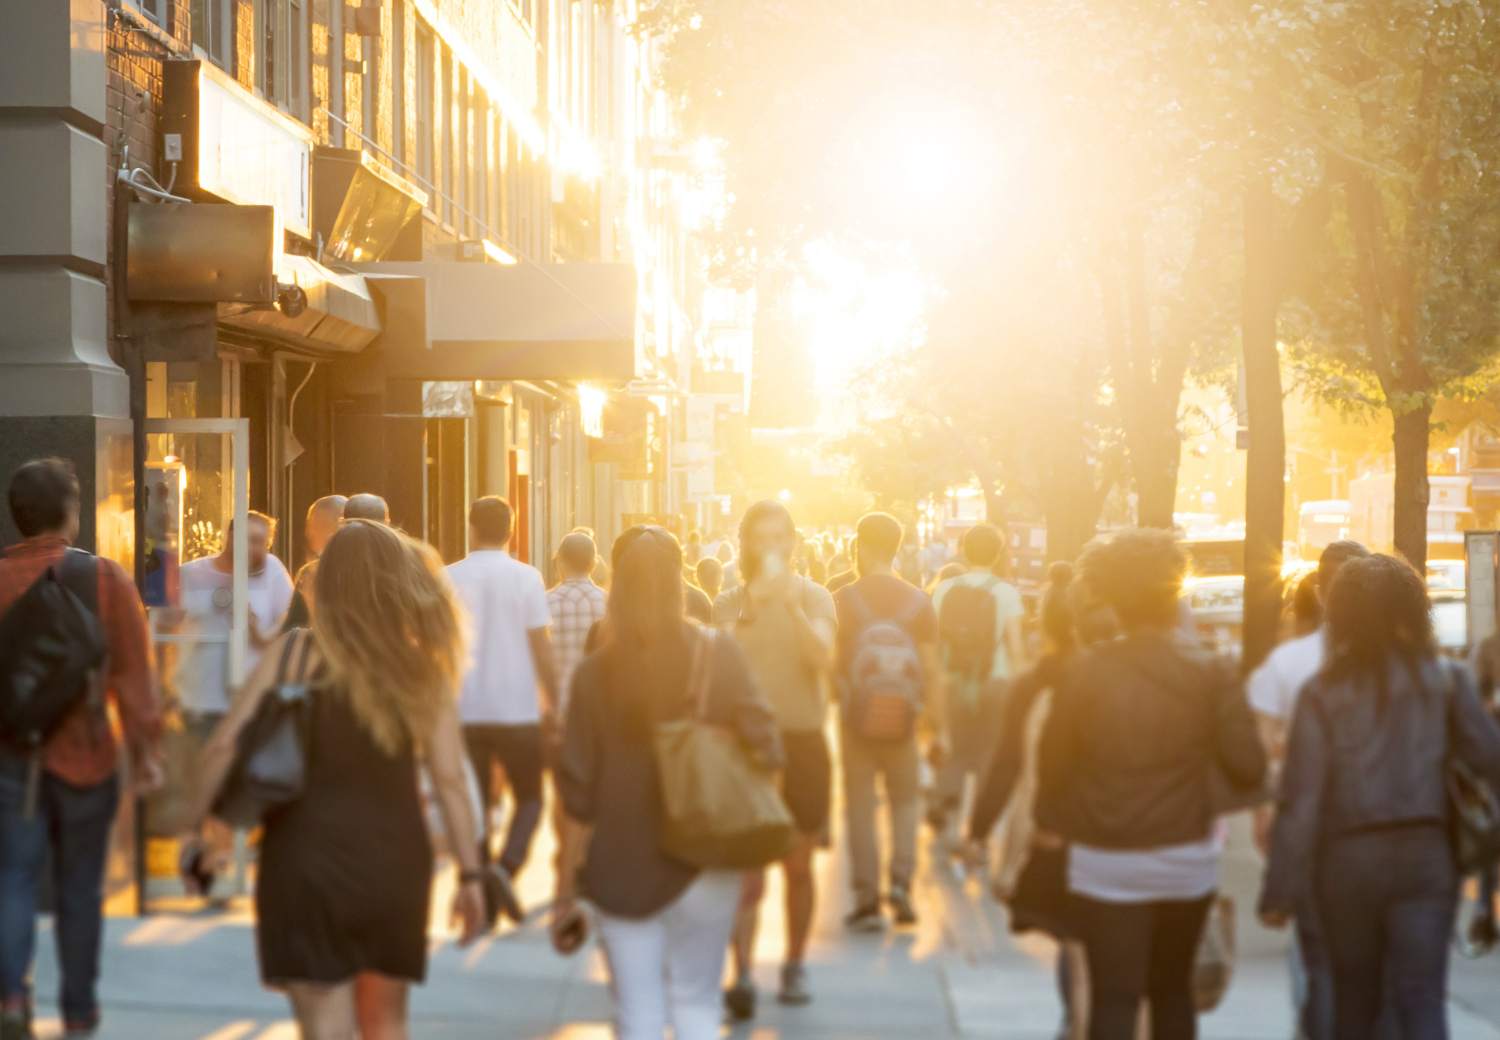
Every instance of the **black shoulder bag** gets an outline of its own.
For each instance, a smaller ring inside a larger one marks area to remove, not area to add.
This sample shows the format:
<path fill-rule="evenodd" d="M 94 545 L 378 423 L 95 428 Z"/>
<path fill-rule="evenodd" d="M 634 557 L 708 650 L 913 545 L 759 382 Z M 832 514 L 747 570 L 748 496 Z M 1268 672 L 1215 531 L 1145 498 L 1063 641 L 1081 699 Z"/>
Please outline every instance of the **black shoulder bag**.
<path fill-rule="evenodd" d="M 248 829 L 259 825 L 274 811 L 298 800 L 305 790 L 308 762 L 312 687 L 306 670 L 313 637 L 304 630 L 285 639 L 275 684 L 266 694 L 238 736 L 233 764 L 213 804 L 212 815 L 234 827 Z"/>
<path fill-rule="evenodd" d="M 1458 694 L 1453 666 L 1440 665 L 1446 673 L 1444 686 L 1446 725 L 1448 748 L 1445 765 L 1445 780 L 1448 798 L 1450 839 L 1456 863 L 1461 876 L 1477 873 L 1500 861 L 1500 800 L 1489 781 L 1461 759 L 1455 752 L 1454 730 L 1456 726 L 1455 704 Z"/>

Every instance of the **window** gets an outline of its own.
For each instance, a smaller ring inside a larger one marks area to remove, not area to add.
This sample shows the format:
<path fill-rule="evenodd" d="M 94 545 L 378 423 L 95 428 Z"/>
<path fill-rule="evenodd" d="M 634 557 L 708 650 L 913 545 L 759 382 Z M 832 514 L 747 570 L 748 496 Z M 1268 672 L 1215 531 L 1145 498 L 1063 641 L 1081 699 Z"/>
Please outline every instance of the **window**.
<path fill-rule="evenodd" d="M 376 40 L 367 36 L 361 38 L 362 74 L 360 89 L 361 93 L 361 132 L 366 139 L 373 142 L 378 141 L 377 108 L 378 75 L 379 53 Z"/>
<path fill-rule="evenodd" d="M 191 42 L 199 49 L 216 65 L 222 68 L 228 68 L 229 63 L 232 16 L 230 6 L 232 0 L 192 0 L 190 11 L 191 29 Z"/>
<path fill-rule="evenodd" d="M 167 0 L 134 0 L 134 5 L 152 21 L 164 27 L 166 26 L 166 14 Z"/>
<path fill-rule="evenodd" d="M 307 79 L 306 43 L 308 31 L 306 16 L 307 0 L 262 0 L 256 7 L 261 43 L 257 73 L 257 85 L 268 100 L 299 118 L 306 118 L 305 104 Z"/>
<path fill-rule="evenodd" d="M 405 76 L 407 65 L 405 50 L 406 31 L 405 26 L 405 13 L 403 0 L 393 0 L 391 49 L 392 127 L 392 139 L 390 151 L 397 161 L 403 164 L 408 161 L 405 138 L 405 107 L 406 103 Z"/>
<path fill-rule="evenodd" d="M 425 189 L 430 193 L 434 185 L 434 153 L 435 111 L 434 94 L 436 73 L 435 62 L 435 40 L 430 30 L 419 24 L 416 31 L 415 44 L 415 74 L 416 104 L 415 119 L 416 169 Z M 432 198 L 431 203 L 436 210 L 438 201 Z"/>
<path fill-rule="evenodd" d="M 475 177 L 474 190 L 471 196 L 471 204 L 476 220 L 476 235 L 488 235 L 489 215 L 489 155 L 490 151 L 489 132 L 490 117 L 488 99 L 482 89 L 476 89 L 473 100 L 471 120 Z"/>
<path fill-rule="evenodd" d="M 345 147 L 345 134 L 342 120 L 346 119 L 344 79 L 344 4 L 340 2 L 329 5 L 328 26 L 328 90 L 327 109 L 335 118 L 329 120 L 330 143 L 336 147 Z"/>
<path fill-rule="evenodd" d="M 450 53 L 444 48 L 441 55 L 437 95 L 441 131 L 440 176 L 440 192 L 443 197 L 440 210 L 442 222 L 449 225 L 454 221 L 453 200 L 455 190 L 453 157 L 456 144 L 452 82 L 453 61 Z"/>
<path fill-rule="evenodd" d="M 456 145 L 454 158 L 457 210 L 456 228 L 462 236 L 472 236 L 473 231 L 471 216 L 473 209 L 473 195 L 471 189 L 473 168 L 472 135 L 472 82 L 466 69 L 460 66 L 458 70 L 458 90 L 456 98 Z"/>

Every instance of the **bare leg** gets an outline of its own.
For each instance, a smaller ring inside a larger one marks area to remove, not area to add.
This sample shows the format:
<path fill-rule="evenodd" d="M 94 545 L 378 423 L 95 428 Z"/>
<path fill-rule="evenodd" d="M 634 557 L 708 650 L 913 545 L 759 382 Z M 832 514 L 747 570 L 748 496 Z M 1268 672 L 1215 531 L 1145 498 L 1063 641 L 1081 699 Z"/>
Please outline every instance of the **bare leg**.
<path fill-rule="evenodd" d="M 365 972 L 355 979 L 355 998 L 360 1040 L 408 1040 L 407 1009 L 409 986 L 407 982 Z"/>
<path fill-rule="evenodd" d="M 763 871 L 748 871 L 744 875 L 740 904 L 736 912 L 735 926 L 732 938 L 732 953 L 737 982 L 750 980 L 753 973 L 754 951 L 758 922 L 759 907 L 765 891 L 765 879 Z"/>
<path fill-rule="evenodd" d="M 356 1040 L 355 987 L 353 982 L 332 986 L 309 983 L 293 983 L 286 987 L 302 1040 Z"/>
<path fill-rule="evenodd" d="M 813 921 L 816 896 L 812 859 L 817 844 L 814 838 L 802 834 L 791 853 L 783 862 L 786 883 L 785 904 L 787 918 L 788 946 L 785 959 L 787 964 L 801 964 L 804 959 Z"/>

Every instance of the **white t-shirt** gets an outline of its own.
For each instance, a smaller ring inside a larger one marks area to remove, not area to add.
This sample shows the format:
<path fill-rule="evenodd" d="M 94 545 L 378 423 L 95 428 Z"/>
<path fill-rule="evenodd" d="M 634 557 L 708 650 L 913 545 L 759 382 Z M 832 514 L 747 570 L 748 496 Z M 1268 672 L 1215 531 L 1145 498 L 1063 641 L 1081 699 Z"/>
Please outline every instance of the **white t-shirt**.
<path fill-rule="evenodd" d="M 471 633 L 470 659 L 460 700 L 460 715 L 464 722 L 530 726 L 540 721 L 540 700 L 528 632 L 548 627 L 551 620 L 543 578 L 535 568 L 513 559 L 506 550 L 476 550 L 446 569 L 470 617 Z"/>
<path fill-rule="evenodd" d="M 1218 827 L 1216 833 L 1206 840 L 1148 850 L 1116 851 L 1075 844 L 1070 847 L 1068 857 L 1069 891 L 1100 901 L 1119 903 L 1195 900 L 1212 893 L 1218 886 L 1218 868 L 1223 842 Z"/>
<path fill-rule="evenodd" d="M 1325 656 L 1325 634 L 1320 630 L 1280 644 L 1251 675 L 1248 685 L 1248 699 L 1255 712 L 1289 723 L 1304 685 L 1322 668 Z"/>
<path fill-rule="evenodd" d="M 1012 584 L 997 578 L 988 571 L 977 570 L 944 581 L 934 590 L 933 605 L 940 619 L 943 600 L 949 589 L 957 585 L 982 586 L 992 582 L 991 591 L 996 603 L 996 622 L 995 649 L 992 661 L 991 678 L 1001 680 L 1012 678 L 1014 670 L 1009 654 L 1006 632 L 1011 621 L 1024 616 L 1025 608 L 1019 591 Z"/>
<path fill-rule="evenodd" d="M 216 567 L 216 557 L 205 557 L 183 564 L 179 570 L 180 605 L 187 614 L 182 634 L 204 639 L 184 645 L 178 659 L 175 686 L 186 710 L 203 713 L 225 713 L 229 708 L 228 642 L 232 621 L 232 574 Z M 247 578 L 248 610 L 262 636 L 275 635 L 292 601 L 294 589 L 290 573 L 276 556 L 268 556 L 265 568 Z M 259 661 L 260 651 L 250 642 L 245 663 L 245 676 L 249 675 Z"/>

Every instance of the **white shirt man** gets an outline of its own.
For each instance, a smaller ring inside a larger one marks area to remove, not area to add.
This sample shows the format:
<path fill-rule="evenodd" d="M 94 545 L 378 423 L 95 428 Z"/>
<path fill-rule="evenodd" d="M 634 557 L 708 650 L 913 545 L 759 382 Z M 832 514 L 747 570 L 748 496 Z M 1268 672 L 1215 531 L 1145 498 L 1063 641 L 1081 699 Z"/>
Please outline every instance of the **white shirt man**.
<path fill-rule="evenodd" d="M 544 748 L 543 722 L 552 722 L 557 705 L 557 685 L 548 629 L 551 620 L 543 578 L 536 569 L 513 558 L 508 550 L 513 516 L 509 503 L 495 495 L 477 499 L 470 509 L 470 555 L 449 567 L 447 572 L 470 617 L 472 629 L 471 657 L 459 701 L 468 753 L 483 795 L 484 811 L 481 853 L 486 863 L 492 860 L 489 826 L 490 811 L 500 798 L 495 782 L 495 765 L 501 766 L 516 805 L 498 864 L 507 881 L 524 866 L 541 813 Z M 523 912 L 513 896 L 507 896 L 500 906 L 510 917 L 520 921 Z"/>

